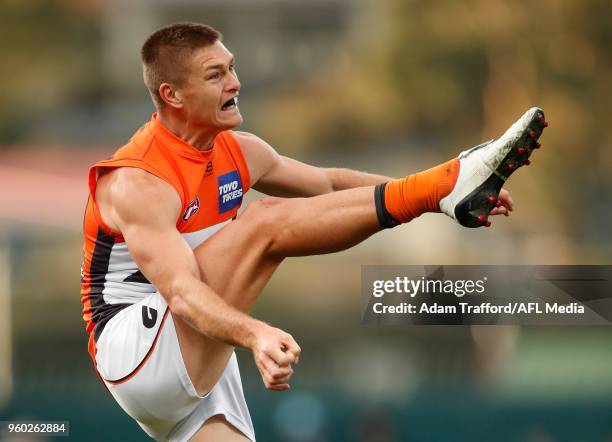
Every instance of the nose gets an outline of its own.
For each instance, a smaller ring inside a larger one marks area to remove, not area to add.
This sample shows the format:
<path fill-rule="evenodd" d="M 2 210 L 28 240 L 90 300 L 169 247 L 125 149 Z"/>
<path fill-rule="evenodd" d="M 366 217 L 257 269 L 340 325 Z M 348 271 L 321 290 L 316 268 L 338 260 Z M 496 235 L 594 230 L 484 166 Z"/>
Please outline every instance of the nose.
<path fill-rule="evenodd" d="M 237 92 L 241 89 L 241 84 L 238 78 L 237 74 L 234 70 L 234 72 L 230 72 L 230 76 L 229 74 L 228 79 L 227 89 L 231 92 Z"/>

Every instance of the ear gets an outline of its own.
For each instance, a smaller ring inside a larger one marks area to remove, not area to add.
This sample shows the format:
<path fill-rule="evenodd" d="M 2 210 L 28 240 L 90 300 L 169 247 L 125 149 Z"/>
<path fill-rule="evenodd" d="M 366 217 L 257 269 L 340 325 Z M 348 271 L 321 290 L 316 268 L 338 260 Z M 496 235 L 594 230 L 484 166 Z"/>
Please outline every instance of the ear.
<path fill-rule="evenodd" d="M 161 98 L 167 105 L 178 109 L 183 107 L 183 103 L 182 98 L 180 91 L 176 90 L 175 87 L 168 83 L 162 83 L 159 88 L 159 94 Z"/>

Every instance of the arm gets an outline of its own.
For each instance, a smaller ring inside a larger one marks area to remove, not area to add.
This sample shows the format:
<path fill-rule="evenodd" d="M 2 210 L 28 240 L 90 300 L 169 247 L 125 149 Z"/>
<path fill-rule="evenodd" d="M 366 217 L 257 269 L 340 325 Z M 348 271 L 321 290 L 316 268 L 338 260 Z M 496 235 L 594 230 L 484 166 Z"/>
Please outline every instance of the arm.
<path fill-rule="evenodd" d="M 198 265 L 195 256 L 176 228 L 176 221 L 181 210 L 179 197 L 170 185 L 140 169 L 130 168 L 120 168 L 101 178 L 96 195 L 102 214 L 106 216 L 111 227 L 115 227 L 122 233 L 131 255 L 141 271 L 165 298 L 173 315 L 180 317 L 200 333 L 233 346 L 243 347 L 252 350 L 261 373 L 272 375 L 266 379 L 275 379 L 274 374 L 258 362 L 262 353 L 274 360 L 281 367 L 294 363 L 299 355 L 299 347 L 288 334 L 253 318 L 229 305 L 208 286 L 200 280 Z M 277 384 L 266 381 L 266 387 L 274 389 L 288 389 L 285 383 Z M 288 340 L 291 345 L 284 345 Z"/>
<path fill-rule="evenodd" d="M 313 196 L 356 187 L 371 186 L 391 180 L 393 178 L 342 168 L 325 168 L 317 167 L 280 155 L 267 143 L 255 135 L 244 132 L 234 132 L 234 136 L 238 141 L 246 158 L 254 188 L 269 195 L 290 197 L 299 196 Z"/>

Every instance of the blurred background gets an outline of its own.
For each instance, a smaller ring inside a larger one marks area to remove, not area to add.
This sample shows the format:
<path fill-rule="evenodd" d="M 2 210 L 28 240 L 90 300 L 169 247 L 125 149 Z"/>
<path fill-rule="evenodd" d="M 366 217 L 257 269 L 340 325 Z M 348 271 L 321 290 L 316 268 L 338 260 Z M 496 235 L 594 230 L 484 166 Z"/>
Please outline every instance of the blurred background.
<path fill-rule="evenodd" d="M 223 32 L 225 45 L 235 54 L 242 85 L 240 105 L 245 122 L 241 129 L 258 133 L 281 153 L 322 166 L 342 166 L 400 177 L 448 159 L 463 149 L 495 137 L 531 106 L 542 106 L 550 123 L 529 169 L 522 168 L 508 186 L 517 204 L 510 219 L 495 218 L 491 229 L 464 230 L 443 216 L 429 214 L 341 254 L 289 260 L 281 266 L 257 304 L 254 315 L 292 333 L 304 350 L 290 393 L 274 394 L 265 390 L 249 353 L 238 351 L 246 395 L 259 441 L 612 441 L 612 333 L 610 327 L 366 327 L 359 324 L 360 265 L 371 264 L 612 264 L 612 129 L 609 107 L 612 102 L 612 3 L 608 0 L 472 1 L 334 0 L 130 0 L 0 0 L 0 342 L 0 420 L 70 420 L 72 439 L 92 441 L 147 440 L 144 433 L 118 406 L 97 379 L 87 352 L 79 291 L 82 216 L 87 196 L 86 178 L 89 165 L 114 153 L 154 111 L 142 81 L 138 50 L 146 37 L 162 25 L 185 20 L 209 23 Z"/>

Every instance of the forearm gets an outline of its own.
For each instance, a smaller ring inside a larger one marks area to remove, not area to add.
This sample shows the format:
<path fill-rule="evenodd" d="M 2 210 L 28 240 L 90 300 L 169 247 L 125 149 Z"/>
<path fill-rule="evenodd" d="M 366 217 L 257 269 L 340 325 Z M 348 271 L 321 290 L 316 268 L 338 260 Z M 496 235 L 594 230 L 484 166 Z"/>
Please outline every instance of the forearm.
<path fill-rule="evenodd" d="M 359 187 L 372 186 L 392 180 L 393 178 L 385 176 L 367 173 L 349 169 L 341 168 L 329 168 L 324 169 L 329 179 L 331 190 L 329 191 L 336 191 Z"/>
<path fill-rule="evenodd" d="M 251 349 L 255 343 L 256 331 L 264 324 L 257 320 L 229 305 L 216 293 L 208 286 L 195 279 L 184 280 L 173 285 L 173 295 L 169 297 L 169 305 L 172 313 L 180 317 L 197 331 L 211 338 L 234 346 Z"/>

